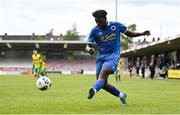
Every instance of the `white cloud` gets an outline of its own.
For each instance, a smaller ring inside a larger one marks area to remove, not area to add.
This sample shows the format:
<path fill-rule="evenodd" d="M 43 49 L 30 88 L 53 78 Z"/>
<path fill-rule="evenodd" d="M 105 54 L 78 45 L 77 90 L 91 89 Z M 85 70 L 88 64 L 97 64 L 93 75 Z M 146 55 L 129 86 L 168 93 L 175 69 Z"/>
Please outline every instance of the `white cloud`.
<path fill-rule="evenodd" d="M 31 34 L 34 32 L 37 34 L 44 34 L 48 32 L 52 28 L 54 28 L 54 34 L 58 34 L 62 33 L 64 34 L 69 28 L 70 30 L 72 26 L 75 22 L 77 24 L 77 28 L 80 34 L 87 35 L 91 29 L 95 24 L 94 20 L 91 14 L 94 10 L 100 9 L 104 9 L 108 11 L 108 20 L 113 21 L 115 20 L 115 0 L 0 0 L 0 34 L 8 33 L 9 34 Z M 119 21 L 128 25 L 133 23 L 137 24 L 137 31 L 142 31 L 145 29 L 150 29 L 153 36 L 160 36 L 164 37 L 179 34 L 180 26 L 180 17 L 178 13 L 180 10 L 180 4 L 178 0 L 146 0 L 118 0 L 118 21 Z"/>

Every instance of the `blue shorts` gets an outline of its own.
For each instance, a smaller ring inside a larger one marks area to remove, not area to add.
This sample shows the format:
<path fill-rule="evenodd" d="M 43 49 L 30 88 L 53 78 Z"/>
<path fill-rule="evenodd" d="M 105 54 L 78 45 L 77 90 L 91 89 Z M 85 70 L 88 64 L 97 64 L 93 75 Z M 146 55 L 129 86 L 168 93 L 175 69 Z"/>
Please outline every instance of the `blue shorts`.
<path fill-rule="evenodd" d="M 97 56 L 96 67 L 96 74 L 98 77 L 100 73 L 102 68 L 105 67 L 107 67 L 111 69 L 113 73 L 116 71 L 118 63 L 120 56 L 120 52 L 114 52 L 116 53 L 108 54 L 104 54 L 103 56 L 99 56 L 104 58 L 98 58 Z"/>

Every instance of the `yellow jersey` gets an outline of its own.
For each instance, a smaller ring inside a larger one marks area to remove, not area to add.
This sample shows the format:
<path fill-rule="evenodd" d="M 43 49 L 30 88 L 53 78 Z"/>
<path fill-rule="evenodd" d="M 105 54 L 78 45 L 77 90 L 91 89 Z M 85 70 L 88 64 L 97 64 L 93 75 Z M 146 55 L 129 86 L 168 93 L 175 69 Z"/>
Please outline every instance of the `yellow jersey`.
<path fill-rule="evenodd" d="M 45 70 L 46 63 L 44 61 L 42 62 L 41 63 L 41 70 Z"/>
<path fill-rule="evenodd" d="M 33 54 L 32 57 L 34 63 L 34 67 L 40 67 L 40 61 L 39 63 L 40 59 L 40 56 L 41 58 L 40 54 Z"/>

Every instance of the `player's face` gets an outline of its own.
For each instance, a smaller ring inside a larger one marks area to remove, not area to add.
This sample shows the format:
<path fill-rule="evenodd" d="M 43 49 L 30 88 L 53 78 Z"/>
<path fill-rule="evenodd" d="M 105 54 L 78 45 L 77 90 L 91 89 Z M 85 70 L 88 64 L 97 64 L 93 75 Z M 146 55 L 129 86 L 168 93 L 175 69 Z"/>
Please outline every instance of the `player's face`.
<path fill-rule="evenodd" d="M 101 28 L 102 28 L 106 27 L 107 23 L 106 18 L 100 17 L 95 17 L 95 21 L 97 25 Z"/>
<path fill-rule="evenodd" d="M 37 50 L 35 50 L 34 49 L 33 54 L 37 54 Z"/>

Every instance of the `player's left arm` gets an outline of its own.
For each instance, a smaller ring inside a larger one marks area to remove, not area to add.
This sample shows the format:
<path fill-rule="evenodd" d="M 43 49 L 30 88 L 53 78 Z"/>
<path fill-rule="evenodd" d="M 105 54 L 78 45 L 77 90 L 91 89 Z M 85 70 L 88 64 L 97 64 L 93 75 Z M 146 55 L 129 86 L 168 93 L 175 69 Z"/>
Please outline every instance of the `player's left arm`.
<path fill-rule="evenodd" d="M 145 36 L 146 35 L 147 36 L 151 35 L 149 30 L 147 30 L 143 32 L 134 32 L 127 30 L 123 33 L 127 36 L 132 37 Z"/>

